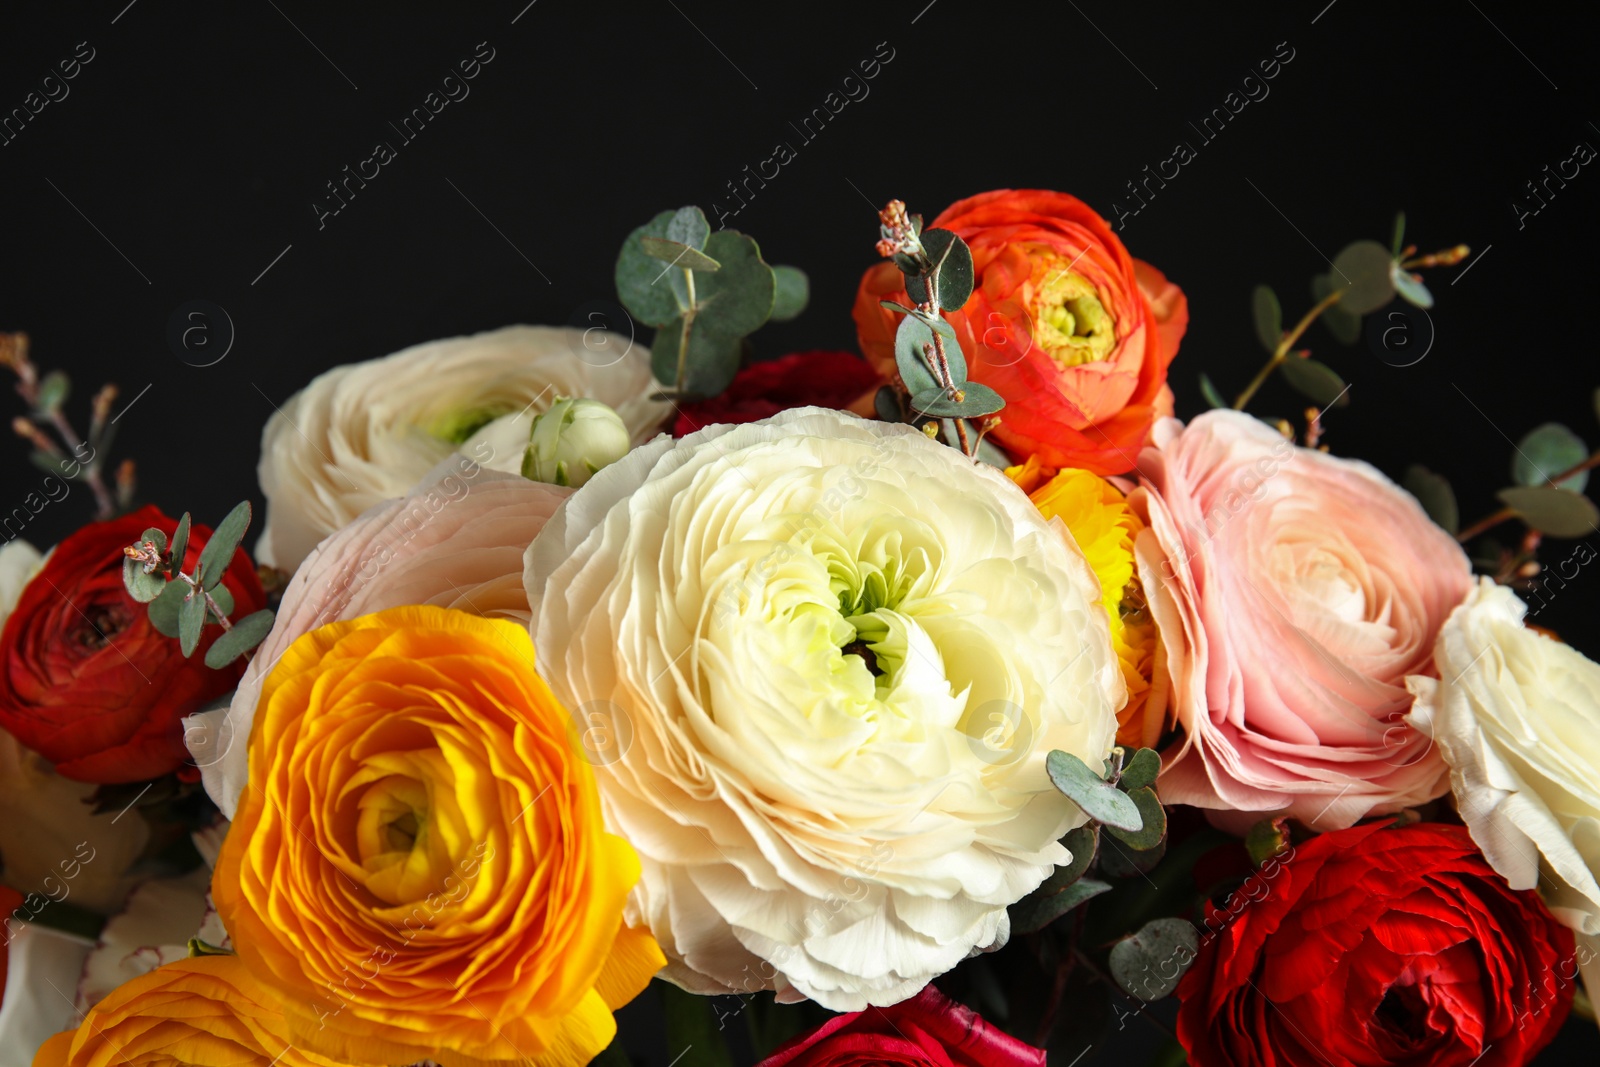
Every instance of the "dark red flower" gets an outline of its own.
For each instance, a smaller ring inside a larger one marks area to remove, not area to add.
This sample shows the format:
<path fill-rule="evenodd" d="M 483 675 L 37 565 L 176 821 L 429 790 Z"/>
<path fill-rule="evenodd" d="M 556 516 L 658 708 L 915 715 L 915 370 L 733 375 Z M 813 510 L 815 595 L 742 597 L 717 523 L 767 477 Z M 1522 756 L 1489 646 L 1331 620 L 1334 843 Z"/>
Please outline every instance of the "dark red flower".
<path fill-rule="evenodd" d="M 975 1012 L 948 999 L 930 984 L 913 998 L 889 1007 L 836 1016 L 811 1032 L 787 1042 L 761 1063 L 758 1067 L 875 1067 L 904 1064 L 919 1067 L 1045 1067 L 1046 1053 L 993 1027 Z"/>
<path fill-rule="evenodd" d="M 1573 938 L 1532 891 L 1514 891 L 1488 865 L 1464 827 L 1426 823 L 1392 829 L 1379 822 L 1322 835 L 1298 847 L 1226 927 L 1222 911 L 1212 908 L 1200 955 L 1181 983 L 1177 1032 L 1193 1067 L 1372 1067 L 1427 1064 L 1431 1067 L 1521 1067 L 1552 1039 L 1570 1011 L 1576 967 Z"/>
<path fill-rule="evenodd" d="M 672 434 L 678 438 L 715 423 L 750 423 L 794 407 L 811 406 L 845 409 L 883 381 L 863 359 L 846 352 L 820 350 L 794 353 L 771 361 L 755 363 L 740 371 L 727 391 L 717 397 L 681 406 Z"/>
<path fill-rule="evenodd" d="M 192 658 L 183 657 L 177 640 L 160 634 L 148 621 L 146 606 L 131 599 L 122 583 L 122 548 L 136 542 L 144 529 L 154 526 L 170 536 L 177 524 L 153 506 L 121 518 L 87 525 L 62 541 L 26 588 L 0 634 L 0 726 L 54 763 L 61 774 L 76 780 L 105 784 L 139 781 L 171 773 L 188 760 L 179 720 L 233 688 L 245 668 L 242 658 L 221 671 L 205 667 L 204 654 L 220 630 L 209 626 Z M 253 565 L 243 551 L 237 551 L 222 582 L 234 599 L 234 620 L 264 608 L 265 598 Z M 189 538 L 184 570 L 191 573 L 212 530 L 195 524 Z"/>
<path fill-rule="evenodd" d="M 9 887 L 0 884 L 0 1006 L 3 1006 L 8 967 L 9 945 L 18 924 L 11 922 L 11 915 L 23 902 L 22 894 Z"/>

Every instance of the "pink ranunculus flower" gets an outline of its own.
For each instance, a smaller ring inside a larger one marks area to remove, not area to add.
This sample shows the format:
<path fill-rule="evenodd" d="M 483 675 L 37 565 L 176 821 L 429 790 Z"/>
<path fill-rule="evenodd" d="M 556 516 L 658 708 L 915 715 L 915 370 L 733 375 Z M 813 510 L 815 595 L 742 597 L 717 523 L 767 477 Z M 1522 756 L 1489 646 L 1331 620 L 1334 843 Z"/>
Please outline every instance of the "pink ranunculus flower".
<path fill-rule="evenodd" d="M 1163 800 L 1241 813 L 1211 817 L 1235 830 L 1269 814 L 1288 815 L 1323 831 L 1347 827 L 1364 817 L 1422 803 L 1448 790 L 1448 769 L 1429 740 L 1404 721 L 1411 702 L 1405 676 L 1433 673 L 1432 652 L 1439 627 L 1471 589 L 1470 563 L 1456 542 L 1431 522 L 1414 499 L 1371 466 L 1299 447 L 1251 415 L 1217 409 L 1184 425 L 1171 418 L 1157 425 L 1139 463 L 1141 486 L 1130 499 L 1148 525 L 1136 542 L 1141 578 L 1160 631 L 1165 675 L 1153 686 L 1158 699 L 1170 700 L 1187 736 L 1164 754 Z"/>
<path fill-rule="evenodd" d="M 433 605 L 530 623 L 531 615 L 523 582 L 523 551 L 573 490 L 490 470 L 459 454 L 441 463 L 407 496 L 380 503 L 322 541 L 299 568 L 286 590 L 271 632 L 255 653 L 230 703 L 186 718 L 185 739 L 212 799 L 230 820 L 247 780 L 247 745 L 262 684 L 275 663 L 299 636 L 326 624 L 404 605 Z"/>

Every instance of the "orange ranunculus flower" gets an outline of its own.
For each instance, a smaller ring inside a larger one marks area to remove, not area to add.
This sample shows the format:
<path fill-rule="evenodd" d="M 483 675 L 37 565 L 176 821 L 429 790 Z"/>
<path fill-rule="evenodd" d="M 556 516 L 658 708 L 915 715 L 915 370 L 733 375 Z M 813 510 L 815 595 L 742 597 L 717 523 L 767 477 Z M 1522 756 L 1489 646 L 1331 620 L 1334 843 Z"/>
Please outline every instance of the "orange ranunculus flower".
<path fill-rule="evenodd" d="M 1173 413 L 1166 373 L 1188 322 L 1184 293 L 1154 268 L 1131 257 L 1105 220 L 1072 195 L 1042 190 L 1000 190 L 974 196 L 950 206 L 928 226 L 953 230 L 971 246 L 976 287 L 963 309 L 947 314 L 968 362 L 969 377 L 996 390 L 1007 402 L 994 436 L 1020 459 L 1036 454 L 1048 466 L 1083 468 L 1102 475 L 1130 471 L 1155 418 Z M 885 376 L 895 373 L 894 338 L 900 315 L 880 307 L 880 299 L 906 300 L 901 272 L 888 260 L 866 271 L 853 313 L 864 355 Z"/>
<path fill-rule="evenodd" d="M 1102 603 L 1108 613 L 1112 642 L 1128 691 L 1128 701 L 1118 712 L 1117 743 L 1127 748 L 1154 747 L 1167 724 L 1165 716 L 1156 709 L 1147 714 L 1158 641 L 1157 629 L 1147 609 L 1135 558 L 1134 541 L 1143 525 L 1117 486 L 1085 470 L 1047 468 L 1034 455 L 1024 464 L 1005 471 L 1028 495 L 1046 519 L 1061 518 L 1096 574 L 1102 587 Z"/>
<path fill-rule="evenodd" d="M 294 1044 L 352 1064 L 380 1065 L 432 1060 L 447 1067 L 512 1063 L 580 1067 L 608 1045 L 616 1031 L 612 1011 L 635 996 L 666 961 L 649 934 L 622 925 L 623 903 L 639 875 L 639 859 L 626 841 L 605 832 L 591 767 L 578 755 L 571 721 L 537 674 L 529 633 L 517 624 L 434 607 L 400 607 L 321 627 L 295 640 L 264 684 L 249 744 L 249 778 L 213 877 L 212 896 L 242 960 L 281 997 Z"/>
<path fill-rule="evenodd" d="M 237 957 L 221 955 L 185 959 L 160 967 L 118 987 L 92 1008 L 78 1028 L 55 1035 L 42 1045 L 32 1067 L 169 1067 L 175 1063 L 197 1067 L 331 1067 L 336 1063 L 291 1042 L 288 1025 L 274 995 L 260 983 Z"/>

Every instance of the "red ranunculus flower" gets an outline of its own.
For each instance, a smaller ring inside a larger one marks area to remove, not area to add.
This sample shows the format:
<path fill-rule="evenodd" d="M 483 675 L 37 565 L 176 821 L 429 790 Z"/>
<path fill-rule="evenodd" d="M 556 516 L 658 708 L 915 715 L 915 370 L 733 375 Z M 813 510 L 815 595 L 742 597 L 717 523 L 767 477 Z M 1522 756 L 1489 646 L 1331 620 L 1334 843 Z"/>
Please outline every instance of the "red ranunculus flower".
<path fill-rule="evenodd" d="M 217 671 L 203 665 L 204 654 L 221 630 L 209 626 L 192 658 L 184 659 L 177 640 L 160 634 L 148 621 L 146 605 L 135 602 L 122 585 L 122 548 L 135 543 L 146 528 L 155 527 L 170 536 L 177 524 L 151 505 L 129 515 L 84 527 L 62 541 L 26 587 L 0 635 L 0 726 L 54 763 L 67 778 L 103 784 L 139 781 L 173 772 L 187 760 L 179 720 L 234 687 L 243 671 L 243 659 Z M 251 560 L 239 550 L 223 580 L 236 605 L 230 618 L 241 618 L 266 606 L 263 591 Z M 193 525 L 183 569 L 191 574 L 212 531 L 207 526 Z"/>
<path fill-rule="evenodd" d="M 1193 1067 L 1372 1067 L 1425 1064 L 1434 1067 L 1521 1067 L 1552 1039 L 1569 1012 L 1576 969 L 1573 935 L 1556 921 L 1533 891 L 1514 891 L 1487 864 L 1464 827 L 1427 823 L 1392 829 L 1379 822 L 1324 834 L 1299 847 L 1229 925 L 1204 939 L 1200 954 L 1181 982 L 1177 1033 Z M 1213 908 L 1207 929 L 1222 916 Z"/>
<path fill-rule="evenodd" d="M 874 1067 L 904 1065 L 919 1067 L 1045 1067 L 1046 1053 L 993 1027 L 973 1011 L 950 1000 L 930 984 L 913 998 L 894 1005 L 834 1017 L 810 1033 L 795 1038 L 774 1051 L 759 1067 Z"/>
<path fill-rule="evenodd" d="M 1007 401 L 995 436 L 1019 461 L 1036 454 L 1045 466 L 1083 468 L 1103 476 L 1131 471 L 1156 417 L 1173 414 L 1167 372 L 1188 322 L 1184 293 L 1153 267 L 1133 258 L 1105 220 L 1080 200 L 1063 193 L 1040 190 L 998 190 L 958 201 L 928 225 L 957 232 L 972 249 L 976 288 L 963 308 L 947 315 L 965 355 L 970 378 L 996 390 Z M 902 273 L 887 260 L 868 270 L 862 279 L 853 313 L 863 354 L 884 375 L 895 373 L 894 338 L 901 316 L 879 305 L 886 298 L 906 305 Z"/>
<path fill-rule="evenodd" d="M 741 370 L 728 389 L 720 396 L 682 406 L 673 428 L 673 437 L 681 437 L 715 423 L 750 423 L 794 407 L 811 406 L 845 409 L 884 381 L 864 360 L 848 352 L 808 351 L 794 353 L 771 361 L 755 363 Z"/>

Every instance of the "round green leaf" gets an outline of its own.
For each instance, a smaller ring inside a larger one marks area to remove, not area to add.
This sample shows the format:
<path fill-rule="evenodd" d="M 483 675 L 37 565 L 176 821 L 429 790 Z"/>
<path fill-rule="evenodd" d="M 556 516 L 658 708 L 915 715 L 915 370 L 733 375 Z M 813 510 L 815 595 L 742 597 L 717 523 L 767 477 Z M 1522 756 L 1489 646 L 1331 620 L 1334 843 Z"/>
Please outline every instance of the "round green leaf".
<path fill-rule="evenodd" d="M 720 264 L 714 259 L 689 245 L 645 234 L 640 241 L 641 250 L 648 256 L 672 267 L 699 272 L 714 272 L 720 269 Z"/>
<path fill-rule="evenodd" d="M 684 368 L 683 395 L 693 397 L 713 397 L 723 392 L 737 374 L 743 354 L 742 337 L 723 335 L 701 317 L 697 317 L 690 330 L 689 349 Z M 676 381 L 683 330 L 680 321 L 675 321 L 658 330 L 652 346 L 652 369 L 658 381 L 672 383 Z"/>
<path fill-rule="evenodd" d="M 1432 308 L 1434 301 L 1432 295 L 1424 283 L 1408 272 L 1402 269 L 1398 262 L 1392 262 L 1392 282 L 1399 295 L 1410 304 L 1423 309 Z"/>
<path fill-rule="evenodd" d="M 166 552 L 169 544 L 166 534 L 159 529 L 151 527 L 144 530 L 140 536 L 140 542 L 152 542 L 160 552 Z"/>
<path fill-rule="evenodd" d="M 686 308 L 667 279 L 672 269 L 643 251 L 643 238 L 647 236 L 667 238 L 669 229 L 678 213 L 667 211 L 657 215 L 649 222 L 631 232 L 620 250 L 614 272 L 614 279 L 620 301 L 632 317 L 658 329 L 679 317 Z M 692 246 L 692 241 L 681 242 Z"/>
<path fill-rule="evenodd" d="M 150 603 L 158 598 L 167 585 L 167 578 L 161 572 L 145 573 L 143 562 L 126 556 L 123 559 L 123 579 L 125 588 L 134 600 L 141 603 Z"/>
<path fill-rule="evenodd" d="M 775 278 L 775 295 L 771 321 L 789 321 L 797 317 L 803 312 L 809 301 L 809 279 L 801 269 L 791 266 L 777 266 L 772 268 Z"/>
<path fill-rule="evenodd" d="M 905 421 L 905 414 L 901 408 L 898 391 L 892 385 L 883 385 L 876 393 L 874 399 L 875 412 L 879 420 L 892 423 L 900 423 Z"/>
<path fill-rule="evenodd" d="M 1583 462 L 1591 454 L 1585 442 L 1563 424 L 1551 422 L 1540 425 L 1523 437 L 1513 452 L 1511 470 L 1513 480 L 1519 485 L 1532 486 L 1544 485 L 1549 479 Z M 1587 484 L 1588 471 L 1581 471 L 1559 483 L 1561 488 L 1581 492 Z"/>
<path fill-rule="evenodd" d="M 1274 291 L 1268 285 L 1258 284 L 1252 293 L 1252 307 L 1254 324 L 1258 339 L 1268 353 L 1274 353 L 1282 338 L 1282 312 L 1280 303 Z"/>
<path fill-rule="evenodd" d="M 182 581 L 172 581 L 167 584 L 159 596 L 149 604 L 148 617 L 153 627 L 165 637 L 179 637 L 179 617 L 189 586 Z"/>
<path fill-rule="evenodd" d="M 696 206 L 686 206 L 671 214 L 663 235 L 668 240 L 700 251 L 704 248 L 710 232 L 710 226 L 703 212 Z"/>
<path fill-rule="evenodd" d="M 1057 893 L 1074 883 L 1086 873 L 1095 856 L 1099 841 L 1099 829 L 1091 824 L 1078 827 L 1068 832 L 1059 842 L 1071 853 L 1071 858 L 1067 864 L 1057 867 L 1036 892 L 1042 895 Z"/>
<path fill-rule="evenodd" d="M 1291 387 L 1324 408 L 1332 405 L 1342 407 L 1349 403 L 1345 382 L 1330 368 L 1315 360 L 1290 357 L 1280 364 L 1280 372 Z"/>
<path fill-rule="evenodd" d="M 960 309 L 970 297 L 974 286 L 974 267 L 970 249 L 960 237 L 951 231 L 933 228 L 923 233 L 921 237 L 924 249 L 937 268 L 939 310 L 951 311 Z M 906 276 L 906 293 L 918 305 L 927 302 L 929 298 L 921 274 L 911 273 Z"/>
<path fill-rule="evenodd" d="M 707 239 L 704 251 L 721 264 L 721 269 L 713 274 L 697 276 L 697 322 L 703 320 L 710 329 L 725 337 L 742 337 L 761 327 L 771 315 L 776 295 L 776 281 L 773 269 L 762 260 L 757 243 L 750 237 L 733 230 L 719 230 Z"/>
<path fill-rule="evenodd" d="M 1046 768 L 1052 783 L 1097 822 L 1135 832 L 1142 827 L 1142 816 L 1137 805 L 1129 796 L 1107 782 L 1075 755 L 1056 749 L 1047 755 Z"/>
<path fill-rule="evenodd" d="M 962 388 L 963 398 L 959 401 L 953 399 L 940 387 L 936 386 L 913 395 L 911 399 L 912 411 L 935 417 L 976 419 L 989 415 L 1004 409 L 1005 401 L 994 390 L 980 383 L 968 381 Z"/>
<path fill-rule="evenodd" d="M 1011 907 L 1010 916 L 1013 933 L 1032 933 L 1042 929 L 1087 901 L 1113 888 L 1110 883 L 1088 878 L 1081 878 L 1058 893 L 1031 895 Z"/>
<path fill-rule="evenodd" d="M 900 323 L 897 329 L 895 345 L 897 368 L 907 391 L 914 396 L 941 386 L 932 369 L 933 331 L 926 322 L 915 316 L 907 315 Z M 961 365 L 965 372 L 964 357 Z M 946 346 L 947 357 L 951 350 Z"/>
<path fill-rule="evenodd" d="M 70 380 L 66 373 L 59 370 L 48 372 L 40 381 L 37 387 L 35 409 L 40 412 L 49 413 L 58 410 L 66 401 L 70 392 Z"/>
<path fill-rule="evenodd" d="M 1139 831 L 1129 831 L 1115 827 L 1109 827 L 1107 831 L 1137 851 L 1146 851 L 1159 845 L 1165 837 L 1167 827 L 1165 813 L 1155 791 L 1148 786 L 1132 789 L 1127 794 L 1137 807 L 1144 823 Z"/>
<path fill-rule="evenodd" d="M 1505 506 L 1513 510 L 1531 527 L 1551 536 L 1570 538 L 1586 536 L 1600 527 L 1600 513 L 1589 499 L 1573 491 L 1546 486 L 1519 486 L 1500 490 L 1496 496 Z"/>
<path fill-rule="evenodd" d="M 1415 497 L 1432 520 L 1447 532 L 1454 536 L 1459 530 L 1459 510 L 1451 485 L 1446 479 L 1419 465 L 1413 465 L 1407 469 L 1401 485 Z"/>
<path fill-rule="evenodd" d="M 1112 946 L 1109 961 L 1110 972 L 1124 991 L 1144 1002 L 1159 1000 L 1171 994 L 1198 954 L 1200 937 L 1193 925 L 1183 918 L 1159 918 L 1147 923 L 1136 933 Z"/>
<path fill-rule="evenodd" d="M 213 669 L 220 669 L 258 645 L 269 634 L 275 618 L 271 610 L 261 610 L 235 622 L 229 630 L 220 635 L 208 650 L 205 659 L 206 666 Z"/>
<path fill-rule="evenodd" d="M 1360 316 L 1352 313 L 1340 304 L 1335 304 L 1324 310 L 1319 319 L 1328 331 L 1343 345 L 1353 345 L 1360 339 L 1362 327 Z M 1313 277 L 1311 287 L 1314 300 L 1320 302 L 1333 292 L 1335 287 L 1331 276 L 1324 274 Z"/>
<path fill-rule="evenodd" d="M 1339 304 L 1354 315 L 1363 315 L 1382 308 L 1394 298 L 1395 291 L 1391 270 L 1392 257 L 1387 249 L 1377 242 L 1369 240 L 1361 240 L 1348 245 L 1334 258 L 1331 278 L 1334 284 L 1345 291 Z"/>
<path fill-rule="evenodd" d="M 1159 754 L 1154 749 L 1142 748 L 1137 750 L 1127 759 L 1118 783 L 1119 787 L 1130 793 L 1141 788 L 1154 785 L 1162 766 Z"/>

